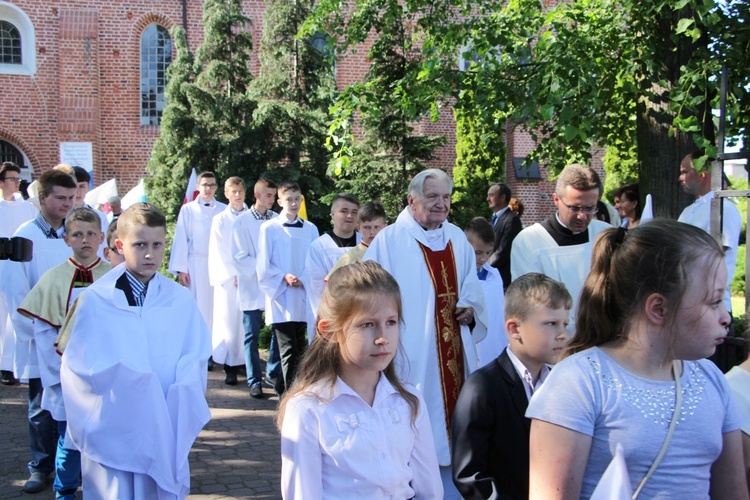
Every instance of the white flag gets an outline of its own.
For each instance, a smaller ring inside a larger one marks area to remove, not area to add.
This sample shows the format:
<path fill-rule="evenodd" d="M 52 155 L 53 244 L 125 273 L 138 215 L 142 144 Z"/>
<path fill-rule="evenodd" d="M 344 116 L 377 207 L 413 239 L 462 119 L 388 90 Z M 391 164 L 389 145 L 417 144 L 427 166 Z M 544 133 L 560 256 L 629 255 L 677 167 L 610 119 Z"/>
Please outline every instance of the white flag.
<path fill-rule="evenodd" d="M 116 180 L 113 178 L 88 192 L 83 200 L 86 204 L 95 208 L 100 204 L 107 206 L 109 198 L 114 196 L 118 196 L 118 192 Z M 108 208 L 107 212 L 110 212 Z"/>
<path fill-rule="evenodd" d="M 646 199 L 644 207 L 639 224 L 652 220 L 654 218 L 653 214 L 652 197 L 649 193 L 646 197 Z"/>
<path fill-rule="evenodd" d="M 121 200 L 121 208 L 124 210 L 136 203 L 143 202 L 147 202 L 144 181 L 145 180 L 141 179 L 138 184 L 125 195 Z"/>
<path fill-rule="evenodd" d="M 626 465 L 622 446 L 619 442 L 616 446 L 615 455 L 605 471 L 589 500 L 631 500 L 632 496 L 632 489 L 629 476 Z"/>

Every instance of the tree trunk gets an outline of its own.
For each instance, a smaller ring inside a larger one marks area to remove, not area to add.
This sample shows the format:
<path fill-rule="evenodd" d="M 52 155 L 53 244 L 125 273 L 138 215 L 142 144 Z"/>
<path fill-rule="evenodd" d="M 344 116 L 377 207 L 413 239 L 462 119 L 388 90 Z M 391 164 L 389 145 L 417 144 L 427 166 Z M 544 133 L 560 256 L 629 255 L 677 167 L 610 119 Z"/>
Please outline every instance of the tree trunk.
<path fill-rule="evenodd" d="M 688 64 L 696 49 L 707 46 L 708 41 L 705 35 L 696 41 L 683 36 L 674 41 L 671 37 L 680 18 L 686 16 L 688 7 L 678 12 L 664 8 L 655 23 L 651 45 L 654 52 L 652 72 L 644 76 L 640 82 L 641 96 L 637 105 L 636 135 L 638 147 L 640 190 L 644 199 L 646 194 L 651 194 L 653 199 L 654 215 L 660 217 L 677 218 L 683 208 L 695 199 L 684 193 L 679 182 L 679 166 L 682 159 L 697 148 L 690 134 L 678 132 L 670 137 L 668 133 L 675 115 L 669 108 L 669 92 L 680 79 L 680 68 Z M 699 115 L 705 117 L 703 124 L 703 135 L 713 142 L 715 138 L 712 114 L 700 108 Z M 667 87 L 659 86 L 659 81 L 667 82 Z"/>

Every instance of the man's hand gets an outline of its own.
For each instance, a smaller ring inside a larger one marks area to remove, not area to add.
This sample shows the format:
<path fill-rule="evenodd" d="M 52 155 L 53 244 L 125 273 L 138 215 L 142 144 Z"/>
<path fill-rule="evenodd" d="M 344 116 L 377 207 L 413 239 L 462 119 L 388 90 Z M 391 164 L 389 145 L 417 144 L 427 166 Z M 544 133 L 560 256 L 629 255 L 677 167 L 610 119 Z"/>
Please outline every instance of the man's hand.
<path fill-rule="evenodd" d="M 181 285 L 188 287 L 190 286 L 191 280 L 190 276 L 188 273 L 180 272 L 178 274 L 178 279 Z"/>
<path fill-rule="evenodd" d="M 473 308 L 469 307 L 457 307 L 455 311 L 456 318 L 457 322 L 461 325 L 469 325 L 472 321 L 474 316 L 474 312 Z"/>

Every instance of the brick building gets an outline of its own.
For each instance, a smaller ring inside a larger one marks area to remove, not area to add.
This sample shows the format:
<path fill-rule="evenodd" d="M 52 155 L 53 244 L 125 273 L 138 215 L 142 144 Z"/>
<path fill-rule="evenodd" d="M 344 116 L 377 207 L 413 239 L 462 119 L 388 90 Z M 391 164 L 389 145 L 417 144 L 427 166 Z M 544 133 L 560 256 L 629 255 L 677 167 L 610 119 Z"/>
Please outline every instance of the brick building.
<path fill-rule="evenodd" d="M 163 106 L 164 72 L 173 55 L 168 32 L 175 24 L 186 28 L 191 51 L 198 47 L 203 37 L 201 0 L 138 0 L 104 2 L 87 0 L 0 0 L 0 159 L 14 161 L 26 167 L 23 177 L 32 178 L 61 161 L 61 145 L 88 147 L 95 185 L 116 177 L 122 195 L 134 186 L 144 174 L 154 141 L 159 134 L 158 117 Z M 554 186 L 545 180 L 518 180 L 514 173 L 513 158 L 521 159 L 531 150 L 533 143 L 528 135 L 509 131 L 506 137 L 508 155 L 507 182 L 526 207 L 524 223 L 533 223 L 555 210 L 551 198 Z M 455 161 L 455 126 L 451 114 L 447 111 L 438 122 L 420 124 L 421 133 L 446 135 L 447 143 L 439 152 L 433 166 L 451 169 Z M 337 79 L 341 88 L 361 77 L 367 65 L 363 50 L 337 63 Z M 265 5 L 262 0 L 244 1 L 246 15 L 253 20 L 252 33 L 257 46 L 261 36 L 262 16 Z M 539 177 L 546 180 L 546 171 L 542 165 Z M 258 63 L 255 59 L 253 73 L 257 75 Z"/>

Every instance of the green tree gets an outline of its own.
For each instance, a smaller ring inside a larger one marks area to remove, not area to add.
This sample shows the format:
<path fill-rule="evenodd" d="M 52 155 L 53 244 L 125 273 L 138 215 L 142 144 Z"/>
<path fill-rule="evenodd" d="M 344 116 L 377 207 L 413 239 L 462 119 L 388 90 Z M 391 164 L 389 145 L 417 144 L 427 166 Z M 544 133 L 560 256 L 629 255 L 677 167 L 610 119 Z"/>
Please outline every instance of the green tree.
<path fill-rule="evenodd" d="M 491 184 L 505 180 L 505 153 L 503 124 L 491 124 L 491 129 L 469 110 L 455 110 L 457 143 L 456 150 L 456 165 L 453 171 L 455 188 L 453 196 L 452 221 L 460 227 L 464 227 L 472 217 L 489 214 L 486 202 L 486 193 Z"/>
<path fill-rule="evenodd" d="M 278 180 L 293 180 L 299 183 L 306 197 L 309 217 L 325 227 L 328 223 L 328 207 L 319 201 L 332 191 L 333 183 L 325 175 L 331 152 L 324 146 L 327 133 L 328 110 L 333 104 L 337 92 L 333 62 L 319 46 L 314 46 L 313 41 L 322 41 L 316 34 L 297 37 L 298 30 L 311 11 L 311 2 L 303 0 L 269 0 L 263 19 L 263 32 L 259 47 L 260 73 L 251 86 L 251 94 L 258 104 L 255 114 L 256 122 L 268 132 L 269 164 L 269 176 Z"/>
<path fill-rule="evenodd" d="M 151 177 L 146 179 L 147 198 L 166 215 L 171 236 L 183 198 L 192 164 L 191 158 L 199 153 L 200 147 L 194 135 L 197 124 L 192 112 L 192 107 L 187 96 L 187 88 L 194 80 L 193 65 L 194 59 L 187 46 L 185 31 L 176 26 L 171 32 L 177 56 L 167 70 L 166 104 L 161 121 L 160 135 L 155 142 L 147 167 Z"/>
<path fill-rule="evenodd" d="M 589 161 L 595 147 L 616 146 L 622 158 L 635 143 L 642 192 L 654 194 L 656 215 L 675 215 L 688 200 L 675 183 L 680 159 L 699 146 L 709 153 L 698 162 L 699 166 L 716 151 L 711 109 L 716 107 L 718 75 L 722 62 L 731 66 L 730 133 L 746 133 L 748 110 L 748 55 L 747 2 L 703 0 L 578 0 L 554 3 L 537 0 L 488 0 L 482 3 L 412 0 L 405 2 L 401 17 L 411 24 L 424 56 L 419 69 L 399 82 L 390 94 L 406 108 L 438 110 L 448 97 L 460 109 L 472 110 L 485 126 L 510 120 L 513 126 L 526 128 L 539 143 L 531 155 L 555 171 L 571 161 Z M 360 0 L 348 9 L 338 9 L 339 2 L 321 0 L 320 11 L 340 21 L 344 41 L 363 40 L 380 11 L 375 0 Z M 457 71 L 456 60 L 459 52 L 471 61 L 468 71 Z M 338 141 L 339 151 L 346 155 L 347 141 Z M 347 15 L 357 19 L 357 23 L 345 24 Z"/>
<path fill-rule="evenodd" d="M 201 154 L 192 159 L 192 165 L 198 170 L 212 170 L 223 180 L 230 176 L 236 175 L 246 179 L 255 179 L 265 170 L 268 156 L 267 130 L 253 122 L 253 115 L 258 105 L 248 91 L 253 78 L 250 69 L 250 61 L 253 48 L 252 35 L 249 29 L 252 21 L 243 13 L 242 0 L 205 0 L 203 22 L 206 35 L 195 53 L 195 82 L 187 88 L 188 98 L 197 124 L 194 137 L 202 143 Z"/>
<path fill-rule="evenodd" d="M 445 137 L 420 135 L 414 132 L 416 124 L 431 114 L 432 99 L 420 85 L 417 78 L 424 59 L 418 40 L 419 36 L 405 5 L 397 0 L 375 2 L 357 1 L 345 13 L 331 3 L 319 5 L 314 16 L 307 23 L 304 33 L 324 29 L 337 39 L 336 50 L 340 54 L 348 50 L 353 51 L 372 34 L 367 57 L 371 64 L 362 82 L 355 83 L 344 90 L 332 109 L 329 145 L 335 152 L 328 173 L 334 177 L 338 189 L 349 191 L 359 196 L 362 201 L 380 200 L 392 220 L 404 206 L 408 184 L 413 175 L 426 167 L 426 162 L 433 158 L 434 151 L 445 142 Z M 355 116 L 362 131 L 355 136 L 352 131 Z"/>

